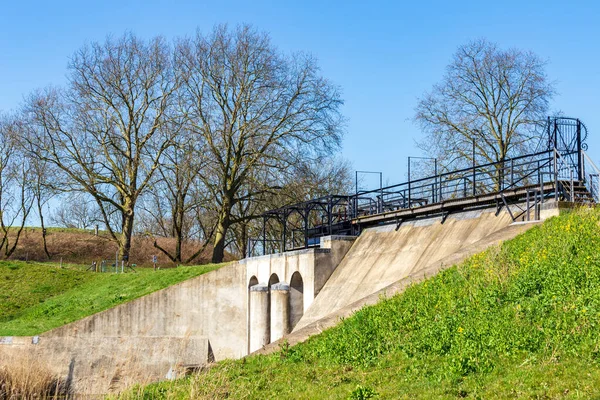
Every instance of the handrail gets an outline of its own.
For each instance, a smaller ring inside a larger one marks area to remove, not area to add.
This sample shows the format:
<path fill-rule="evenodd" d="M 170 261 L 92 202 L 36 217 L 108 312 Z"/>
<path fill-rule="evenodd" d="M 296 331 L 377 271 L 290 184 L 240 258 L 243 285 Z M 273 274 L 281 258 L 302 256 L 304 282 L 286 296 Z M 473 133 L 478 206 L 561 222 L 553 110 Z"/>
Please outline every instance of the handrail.
<path fill-rule="evenodd" d="M 534 206 L 539 213 L 538 205 L 552 194 L 557 201 L 562 197 L 570 201 L 587 200 L 600 201 L 600 170 L 585 152 L 586 147 L 587 128 L 576 118 L 549 118 L 546 127 L 548 147 L 544 150 L 514 157 L 439 173 L 408 181 L 371 190 L 356 190 L 355 194 L 330 195 L 269 210 L 262 215 L 263 221 L 262 239 L 254 243 L 249 242 L 249 250 L 259 245 L 262 251 L 285 251 L 289 243 L 295 248 L 303 243 L 306 249 L 318 235 L 343 234 L 357 235 L 364 227 L 357 217 L 406 210 L 412 210 L 406 215 L 418 215 L 431 209 L 447 213 L 462 207 L 463 202 L 469 207 L 494 200 L 499 211 L 503 204 L 509 207 L 527 199 L 526 213 Z M 266 240 L 266 228 L 268 224 L 273 231 L 268 233 L 270 237 L 281 235 L 282 241 Z M 426 208 L 412 212 L 416 207 L 437 204 L 432 208 Z M 447 202 L 452 199 L 469 200 L 458 202 Z M 369 224 L 382 221 L 375 217 Z M 586 176 L 586 160 L 590 174 Z M 583 192 L 582 185 L 588 190 Z M 400 215 L 405 213 L 386 215 Z"/>

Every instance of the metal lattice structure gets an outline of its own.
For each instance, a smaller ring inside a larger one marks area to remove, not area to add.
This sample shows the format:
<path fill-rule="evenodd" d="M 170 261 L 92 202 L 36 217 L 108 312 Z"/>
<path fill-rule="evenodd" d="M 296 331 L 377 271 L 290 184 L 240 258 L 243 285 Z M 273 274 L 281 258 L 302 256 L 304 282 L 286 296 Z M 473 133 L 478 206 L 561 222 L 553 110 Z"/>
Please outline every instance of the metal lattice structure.
<path fill-rule="evenodd" d="M 268 211 L 263 216 L 263 226 L 261 238 L 249 239 L 248 256 L 276 253 L 317 246 L 321 237 L 331 235 L 358 235 L 366 227 L 379 224 L 394 223 L 399 227 L 402 221 L 429 215 L 442 215 L 442 223 L 450 213 L 467 209 L 495 206 L 498 214 L 504 207 L 515 220 L 522 217 L 529 219 L 533 209 L 535 218 L 539 218 L 539 206 L 549 199 L 588 203 L 600 201 L 600 171 L 585 152 L 587 133 L 585 125 L 578 119 L 549 116 L 545 129 L 547 140 L 544 150 L 508 159 L 501 162 L 483 164 L 434 175 L 368 191 L 361 191 L 348 195 L 332 195 L 295 204 Z"/>

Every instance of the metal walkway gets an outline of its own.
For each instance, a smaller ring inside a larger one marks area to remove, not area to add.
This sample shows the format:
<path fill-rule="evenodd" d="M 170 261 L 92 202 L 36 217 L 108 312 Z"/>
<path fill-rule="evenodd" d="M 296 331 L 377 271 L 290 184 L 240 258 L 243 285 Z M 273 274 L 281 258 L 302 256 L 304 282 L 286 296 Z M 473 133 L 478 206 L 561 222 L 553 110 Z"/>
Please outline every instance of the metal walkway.
<path fill-rule="evenodd" d="M 299 203 L 268 211 L 263 216 L 262 237 L 249 239 L 248 256 L 276 253 L 317 246 L 321 237 L 331 235 L 358 235 L 368 226 L 396 223 L 398 228 L 403 221 L 426 216 L 442 215 L 442 223 L 450 213 L 481 207 L 496 207 L 496 212 L 506 209 L 514 220 L 531 218 L 538 219 L 541 204 L 550 199 L 572 202 L 591 203 L 600 201 L 600 171 L 585 153 L 587 132 L 584 124 L 576 118 L 548 118 L 545 131 L 547 140 L 546 150 L 508 159 L 500 162 L 483 164 L 430 176 L 368 191 L 359 191 L 350 195 L 332 195 Z"/>

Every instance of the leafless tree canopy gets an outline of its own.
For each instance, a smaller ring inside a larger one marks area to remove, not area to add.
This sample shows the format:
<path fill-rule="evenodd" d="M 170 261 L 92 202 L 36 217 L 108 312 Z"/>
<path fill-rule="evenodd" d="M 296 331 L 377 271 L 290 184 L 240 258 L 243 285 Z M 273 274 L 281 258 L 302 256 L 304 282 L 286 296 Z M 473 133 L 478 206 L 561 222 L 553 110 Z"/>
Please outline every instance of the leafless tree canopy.
<path fill-rule="evenodd" d="M 224 26 L 219 26 L 209 35 L 197 34 L 195 39 L 180 41 L 177 53 L 178 66 L 183 82 L 182 95 L 191 131 L 195 133 L 205 146 L 210 159 L 208 171 L 202 175 L 204 184 L 216 203 L 217 218 L 214 243 L 213 262 L 222 261 L 228 229 L 234 224 L 242 220 L 233 218 L 232 211 L 239 202 L 250 201 L 272 190 L 277 184 L 279 174 L 285 173 L 286 168 L 300 160 L 331 152 L 339 144 L 341 137 L 341 119 L 338 111 L 342 103 L 338 89 L 321 76 L 313 57 L 301 54 L 286 56 L 277 51 L 266 34 L 260 33 L 245 25 L 233 31 Z M 239 217 L 243 219 L 254 218 L 254 214 Z"/>
<path fill-rule="evenodd" d="M 34 175 L 31 167 L 32 161 L 21 149 L 16 139 L 21 134 L 23 126 L 20 120 L 13 115 L 6 115 L 0 114 L 0 254 L 5 258 L 10 257 L 15 250 L 35 200 L 34 183 Z"/>
<path fill-rule="evenodd" d="M 62 170 L 68 177 L 73 189 L 89 193 L 96 201 L 105 221 L 106 226 L 114 240 L 119 242 L 122 257 L 127 257 L 130 249 L 136 204 L 159 165 L 162 154 L 171 143 L 171 138 L 176 132 L 164 128 L 168 120 L 172 95 L 179 85 L 173 74 L 170 48 L 161 37 L 145 42 L 128 33 L 118 39 L 107 39 L 105 43 L 94 43 L 75 53 L 70 64 L 70 84 L 65 90 L 53 89 L 37 92 L 29 99 L 27 111 L 33 128 L 28 145 L 31 152 Z M 121 225 L 114 228 L 110 223 L 110 213 L 119 213 Z"/>
<path fill-rule="evenodd" d="M 52 212 L 49 217 L 51 224 L 64 227 L 82 229 L 91 229 L 96 225 L 103 224 L 103 219 L 101 214 L 94 199 L 90 196 L 84 193 L 73 192 L 62 198 L 60 203 Z"/>
<path fill-rule="evenodd" d="M 324 160 L 338 149 L 342 135 L 343 120 L 339 110 L 342 102 L 338 88 L 321 76 L 316 60 L 307 54 L 284 54 L 276 49 L 266 34 L 244 25 L 233 30 L 220 25 L 210 32 L 170 43 L 159 37 L 143 40 L 131 34 L 84 46 L 71 57 L 67 87 L 37 90 L 29 96 L 14 123 L 6 125 L 19 130 L 18 154 L 8 147 L 0 158 L 0 191 L 9 177 L 3 156 L 20 160 L 15 165 L 31 165 L 20 172 L 35 175 L 22 193 L 21 208 L 15 208 L 12 213 L 26 219 L 32 204 L 36 204 L 40 220 L 44 224 L 43 208 L 53 196 L 62 195 L 67 201 L 52 213 L 51 221 L 60 225 L 86 227 L 100 219 L 124 259 L 128 257 L 134 233 L 175 238 L 175 249 L 165 250 L 157 242 L 154 246 L 174 262 L 190 262 L 213 243 L 213 262 L 222 262 L 226 248 L 244 253 L 247 239 L 256 229 L 256 219 L 267 209 L 303 199 L 311 190 L 342 181 L 339 170 L 321 169 Z M 193 239 L 195 253 L 187 261 L 181 258 L 182 246 Z M 12 142 L 1 142 L 1 147 L 13 146 Z M 9 179 L 17 179 L 12 168 Z M 6 222 L 6 206 L 1 211 Z"/>
<path fill-rule="evenodd" d="M 549 101 L 554 93 L 553 83 L 548 81 L 545 71 L 545 62 L 533 53 L 514 49 L 504 50 L 485 40 L 478 40 L 459 47 L 441 83 L 434 86 L 432 90 L 421 98 L 416 108 L 416 120 L 428 135 L 420 144 L 423 149 L 440 160 L 442 165 L 448 167 L 460 167 L 472 161 L 472 143 L 475 142 L 477 161 L 490 162 L 500 162 L 511 156 L 522 154 L 527 148 L 535 144 L 536 129 L 546 116 Z"/>

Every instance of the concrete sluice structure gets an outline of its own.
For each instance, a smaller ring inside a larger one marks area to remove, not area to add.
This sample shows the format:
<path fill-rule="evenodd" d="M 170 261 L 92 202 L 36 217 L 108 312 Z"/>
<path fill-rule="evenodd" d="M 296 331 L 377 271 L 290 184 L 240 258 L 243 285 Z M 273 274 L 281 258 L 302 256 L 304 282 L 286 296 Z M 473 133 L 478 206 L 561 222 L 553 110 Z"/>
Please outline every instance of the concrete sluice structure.
<path fill-rule="evenodd" d="M 403 286 L 396 282 L 417 281 L 503 240 L 510 239 L 537 223 L 514 223 L 505 209 L 496 216 L 494 207 L 460 212 L 442 217 L 434 216 L 408 221 L 401 224 L 381 225 L 364 229 L 360 237 L 321 237 L 320 247 L 244 259 L 208 273 L 50 331 L 33 338 L 0 338 L 0 364 L 9 360 L 34 358 L 47 365 L 50 370 L 71 382 L 74 392 L 82 395 L 107 393 L 121 390 L 132 382 L 141 383 L 180 376 L 212 361 L 240 358 L 265 347 L 275 348 L 278 340 L 293 338 L 290 343 L 300 342 L 323 327 L 337 323 L 342 312 L 375 302 L 383 295 L 401 291 Z M 558 203 L 548 201 L 540 212 L 541 220 L 558 213 Z"/>

